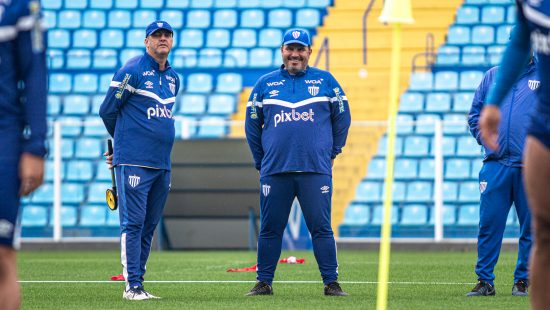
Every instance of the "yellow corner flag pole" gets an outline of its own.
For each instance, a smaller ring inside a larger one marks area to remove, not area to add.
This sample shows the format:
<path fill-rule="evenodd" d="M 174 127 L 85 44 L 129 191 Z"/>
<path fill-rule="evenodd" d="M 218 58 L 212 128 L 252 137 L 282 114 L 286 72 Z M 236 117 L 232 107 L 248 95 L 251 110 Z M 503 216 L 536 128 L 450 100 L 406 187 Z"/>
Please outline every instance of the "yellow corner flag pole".
<path fill-rule="evenodd" d="M 386 169 L 384 195 L 383 218 L 383 222 L 381 232 L 378 278 L 377 301 L 377 310 L 383 310 L 387 309 L 388 297 L 388 288 L 390 257 L 391 227 L 392 195 L 394 164 L 394 148 L 396 132 L 396 119 L 398 107 L 400 72 L 401 48 L 401 23 L 413 23 L 411 5 L 410 0 L 386 0 L 379 20 L 384 23 L 392 23 L 393 25 L 390 80 L 389 95 L 390 100 L 389 105 L 388 137 L 386 161 Z"/>

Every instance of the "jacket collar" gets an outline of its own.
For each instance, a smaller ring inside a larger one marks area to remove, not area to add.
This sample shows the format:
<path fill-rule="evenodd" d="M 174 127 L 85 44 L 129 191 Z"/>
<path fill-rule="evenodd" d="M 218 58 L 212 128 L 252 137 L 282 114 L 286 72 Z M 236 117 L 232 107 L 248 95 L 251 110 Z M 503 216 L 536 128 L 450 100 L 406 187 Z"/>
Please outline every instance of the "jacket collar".
<path fill-rule="evenodd" d="M 159 67 L 159 65 L 153 57 L 146 51 L 145 50 L 144 57 L 149 65 L 154 69 L 159 72 L 160 72 Z M 167 59 L 165 67 L 165 71 L 170 68 L 171 68 L 170 64 Z"/>

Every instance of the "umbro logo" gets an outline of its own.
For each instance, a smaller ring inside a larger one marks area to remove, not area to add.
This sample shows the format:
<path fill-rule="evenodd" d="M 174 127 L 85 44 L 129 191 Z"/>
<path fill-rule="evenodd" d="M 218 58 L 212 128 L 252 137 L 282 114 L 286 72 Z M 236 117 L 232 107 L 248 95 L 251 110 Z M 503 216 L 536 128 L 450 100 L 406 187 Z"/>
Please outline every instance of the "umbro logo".
<path fill-rule="evenodd" d="M 277 90 L 273 90 L 269 92 L 270 96 L 271 97 L 275 97 L 279 95 L 279 91 Z"/>
<path fill-rule="evenodd" d="M 139 185 L 140 181 L 140 177 L 135 175 L 132 175 L 128 177 L 128 182 L 132 188 L 134 188 Z"/>
<path fill-rule="evenodd" d="M 151 89 L 153 88 L 153 82 L 149 81 L 148 81 L 144 83 L 146 86 L 146 88 Z"/>
<path fill-rule="evenodd" d="M 330 187 L 326 185 L 320 188 L 322 194 L 329 193 L 330 189 Z"/>

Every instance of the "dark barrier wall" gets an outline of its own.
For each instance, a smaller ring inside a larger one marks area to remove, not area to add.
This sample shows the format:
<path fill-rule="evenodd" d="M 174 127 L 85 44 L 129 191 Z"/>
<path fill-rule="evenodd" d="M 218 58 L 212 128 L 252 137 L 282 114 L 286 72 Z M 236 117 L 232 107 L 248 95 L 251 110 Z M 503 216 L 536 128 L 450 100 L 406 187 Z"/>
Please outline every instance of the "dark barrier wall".
<path fill-rule="evenodd" d="M 188 140 L 176 141 L 172 153 L 172 178 L 171 189 L 164 213 L 164 230 L 166 234 L 166 242 L 170 249 L 247 249 L 249 245 L 249 214 L 251 207 L 255 215 L 259 216 L 259 175 L 254 167 L 252 157 L 245 139 L 214 139 L 212 140 Z"/>

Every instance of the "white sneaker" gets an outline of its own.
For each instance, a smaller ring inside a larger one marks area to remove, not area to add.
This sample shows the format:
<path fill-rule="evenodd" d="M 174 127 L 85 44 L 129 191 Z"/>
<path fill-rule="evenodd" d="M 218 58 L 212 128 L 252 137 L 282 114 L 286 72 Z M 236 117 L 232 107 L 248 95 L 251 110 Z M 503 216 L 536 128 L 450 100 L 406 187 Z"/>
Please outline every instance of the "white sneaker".
<path fill-rule="evenodd" d="M 160 297 L 157 297 L 151 294 L 146 291 L 141 287 L 136 287 L 125 290 L 123 294 L 123 298 L 127 300 L 141 300 L 156 299 L 160 299 Z"/>

